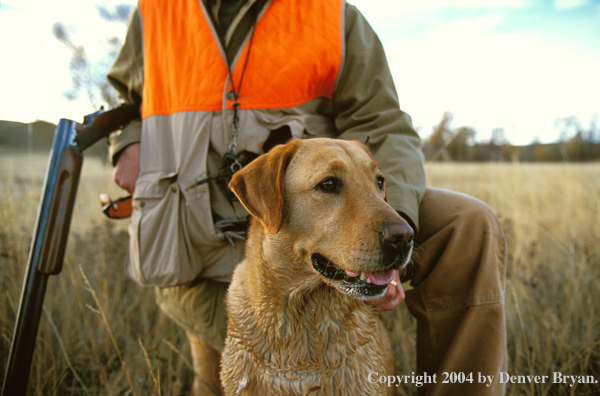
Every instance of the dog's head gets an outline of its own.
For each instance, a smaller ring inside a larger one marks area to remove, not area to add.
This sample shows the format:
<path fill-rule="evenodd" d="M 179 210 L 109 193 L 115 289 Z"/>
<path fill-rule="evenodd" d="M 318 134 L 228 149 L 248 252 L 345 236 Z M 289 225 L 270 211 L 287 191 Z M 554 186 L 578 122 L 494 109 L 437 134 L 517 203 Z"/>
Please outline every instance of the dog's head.
<path fill-rule="evenodd" d="M 356 142 L 328 139 L 293 140 L 285 145 L 277 146 L 234 175 L 230 187 L 245 207 L 260 223 L 268 233 L 267 237 L 279 246 L 292 250 L 296 261 L 309 269 L 311 275 L 344 292 L 362 299 L 378 298 L 383 295 L 396 270 L 404 267 L 410 260 L 413 243 L 413 230 L 386 201 L 385 178 L 366 147 Z"/>

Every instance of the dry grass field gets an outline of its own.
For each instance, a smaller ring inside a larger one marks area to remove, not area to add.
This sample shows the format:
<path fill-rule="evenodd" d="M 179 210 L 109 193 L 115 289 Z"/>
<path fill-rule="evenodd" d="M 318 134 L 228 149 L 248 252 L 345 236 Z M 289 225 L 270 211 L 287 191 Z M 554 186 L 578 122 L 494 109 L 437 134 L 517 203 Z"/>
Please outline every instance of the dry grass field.
<path fill-rule="evenodd" d="M 427 164 L 429 185 L 461 191 L 476 196 L 491 205 L 499 215 L 508 240 L 509 259 L 506 301 L 511 375 L 548 375 L 552 381 L 552 372 L 600 378 L 600 197 L 600 164 Z M 109 191 L 114 198 L 122 194 L 110 183 L 111 170 L 92 157 L 85 160 L 63 271 L 50 279 L 35 350 L 28 390 L 28 395 L 175 395 L 188 393 L 191 382 L 190 358 L 183 332 L 158 311 L 154 303 L 153 290 L 138 287 L 123 275 L 127 239 L 125 222 L 105 220 L 99 211 L 98 194 Z M 0 319 L 0 374 L 4 372 L 43 180 L 47 158 L 1 153 L 0 158 Z M 547 384 L 513 384 L 508 387 L 508 395 L 600 395 L 599 384 Z M 398 373 L 410 375 L 414 369 L 415 322 L 402 307 L 398 312 L 398 330 L 394 333 L 401 356 Z M 403 388 L 410 396 L 417 393 L 413 384 Z"/>

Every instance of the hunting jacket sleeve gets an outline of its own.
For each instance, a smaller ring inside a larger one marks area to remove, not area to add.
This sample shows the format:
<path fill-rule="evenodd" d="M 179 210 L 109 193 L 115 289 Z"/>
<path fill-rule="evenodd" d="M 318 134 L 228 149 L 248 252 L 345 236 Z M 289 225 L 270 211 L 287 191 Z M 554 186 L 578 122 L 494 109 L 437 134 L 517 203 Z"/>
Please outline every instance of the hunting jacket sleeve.
<path fill-rule="evenodd" d="M 421 139 L 413 128 L 410 116 L 400 110 L 398 98 L 394 83 L 381 42 L 362 14 L 352 5 L 347 4 L 345 15 L 345 33 L 346 53 L 333 97 L 335 123 L 342 139 L 354 140 L 366 143 L 373 154 L 378 165 L 386 177 L 387 198 L 391 205 L 409 221 L 413 227 L 418 226 L 419 205 L 424 194 L 426 185 Z"/>
<path fill-rule="evenodd" d="M 420 138 L 413 128 L 410 117 L 400 109 L 395 87 L 383 48 L 376 34 L 363 16 L 354 6 L 347 4 L 344 14 L 345 22 L 345 54 L 332 99 L 335 125 L 341 139 L 356 140 L 367 144 L 386 177 L 388 199 L 394 208 L 405 216 L 414 226 L 418 224 L 418 208 L 425 190 L 426 179 Z M 142 96 L 143 84 L 143 53 L 140 15 L 137 9 L 132 12 L 124 44 L 108 75 L 108 80 L 116 89 L 126 103 L 134 103 Z M 130 144 L 140 140 L 141 124 L 138 120 L 111 137 L 110 155 L 114 165 L 120 151 Z"/>
<path fill-rule="evenodd" d="M 141 24 L 139 10 L 137 6 L 130 15 L 128 28 L 124 43 L 120 51 L 107 76 L 108 81 L 117 91 L 125 103 L 129 104 L 140 103 L 143 90 L 144 70 Z M 132 122 L 121 130 L 111 135 L 110 139 L 109 156 L 113 165 L 115 165 L 119 155 L 122 150 L 129 145 L 140 141 L 141 135 L 141 121 L 137 120 Z"/>

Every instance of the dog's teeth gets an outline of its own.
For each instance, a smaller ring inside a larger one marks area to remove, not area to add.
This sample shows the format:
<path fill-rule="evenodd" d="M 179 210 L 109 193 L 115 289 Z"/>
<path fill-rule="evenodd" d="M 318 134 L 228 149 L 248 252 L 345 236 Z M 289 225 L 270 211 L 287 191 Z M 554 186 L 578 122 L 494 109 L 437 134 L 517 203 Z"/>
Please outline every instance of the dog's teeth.
<path fill-rule="evenodd" d="M 366 272 L 361 272 L 360 277 L 361 280 L 367 283 L 372 283 L 366 274 Z"/>

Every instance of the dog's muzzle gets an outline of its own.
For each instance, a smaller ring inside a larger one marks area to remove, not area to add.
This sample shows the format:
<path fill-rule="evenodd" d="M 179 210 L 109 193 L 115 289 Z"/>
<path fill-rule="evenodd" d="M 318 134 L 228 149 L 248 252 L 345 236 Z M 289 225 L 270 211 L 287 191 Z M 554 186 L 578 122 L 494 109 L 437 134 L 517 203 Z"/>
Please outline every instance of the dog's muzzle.
<path fill-rule="evenodd" d="M 393 268 L 389 268 L 381 271 L 354 273 L 348 272 L 338 267 L 321 254 L 313 254 L 311 258 L 313 267 L 323 276 L 330 279 L 340 281 L 348 293 L 361 295 L 365 297 L 378 297 L 384 294 L 388 284 L 393 280 Z"/>
<path fill-rule="evenodd" d="M 393 281 L 394 271 L 403 268 L 409 263 L 412 252 L 414 232 L 406 222 L 388 222 L 381 227 L 380 242 L 382 257 L 379 267 L 383 270 L 367 272 L 351 272 L 338 267 L 322 254 L 316 253 L 311 256 L 312 265 L 321 275 L 329 279 L 341 281 L 341 285 L 351 294 L 357 294 L 367 297 L 377 297 L 383 295 L 389 283 Z"/>

